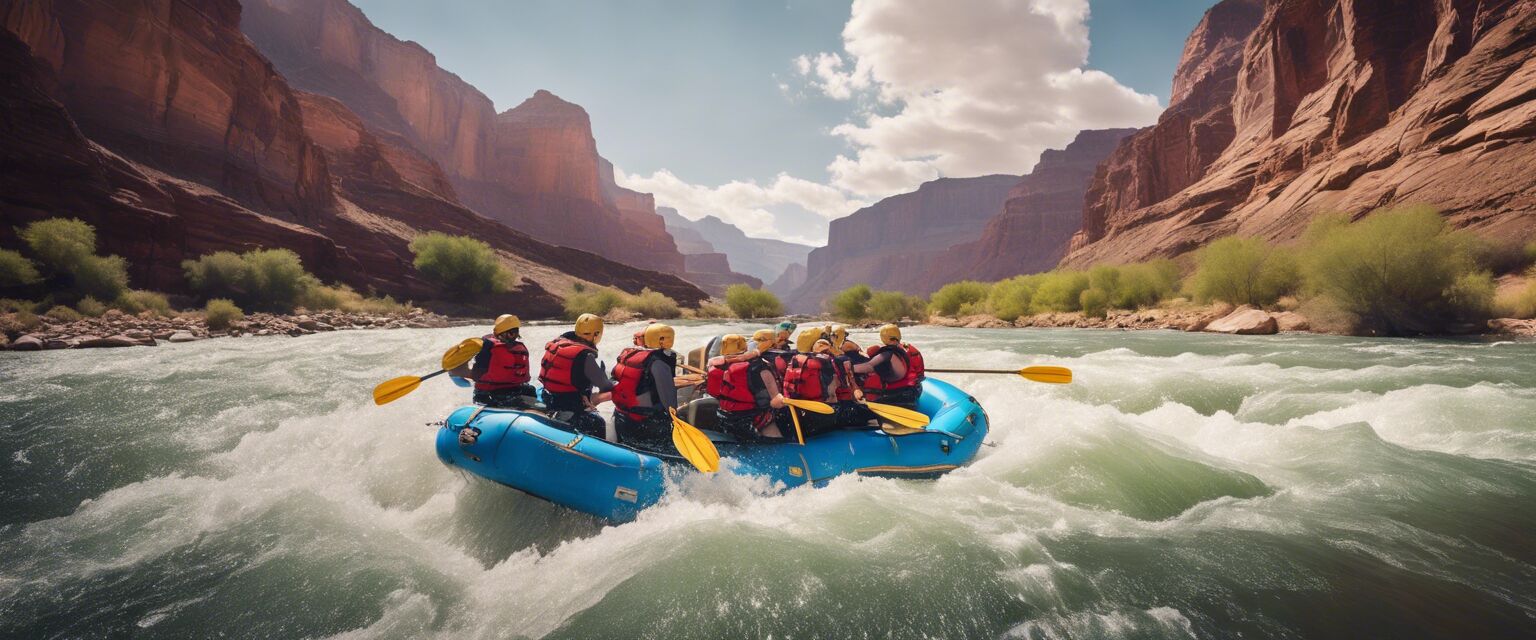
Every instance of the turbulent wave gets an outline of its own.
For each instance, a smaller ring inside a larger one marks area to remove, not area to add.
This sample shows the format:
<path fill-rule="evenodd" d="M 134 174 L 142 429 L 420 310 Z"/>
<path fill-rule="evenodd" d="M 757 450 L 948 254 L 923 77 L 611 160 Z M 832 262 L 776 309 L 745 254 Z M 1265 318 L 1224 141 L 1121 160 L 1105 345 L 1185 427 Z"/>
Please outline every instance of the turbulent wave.
<path fill-rule="evenodd" d="M 1078 383 L 1059 388 L 988 375 L 951 377 L 982 400 L 994 422 L 990 443 L 974 463 L 934 482 L 839 478 L 823 488 L 778 492 L 753 478 L 688 478 L 673 496 L 632 523 L 613 527 L 443 467 L 432 453 L 432 422 L 464 399 L 462 390 L 433 381 L 398 403 L 374 408 L 366 391 L 380 379 L 432 370 L 438 353 L 464 330 L 414 330 L 206 342 L 82 355 L 65 352 L 0 355 L 0 637 L 148 636 L 548 638 L 646 637 L 663 638 L 792 637 L 1065 638 L 1521 636 L 1536 617 L 1536 420 L 1536 344 L 1187 335 L 1167 332 L 913 330 L 932 365 L 1060 363 L 1076 370 Z M 681 345 L 745 325 L 699 325 L 680 331 Z M 603 351 L 610 361 L 630 330 L 614 327 Z M 538 326 L 528 340 L 546 341 L 558 328 Z"/>

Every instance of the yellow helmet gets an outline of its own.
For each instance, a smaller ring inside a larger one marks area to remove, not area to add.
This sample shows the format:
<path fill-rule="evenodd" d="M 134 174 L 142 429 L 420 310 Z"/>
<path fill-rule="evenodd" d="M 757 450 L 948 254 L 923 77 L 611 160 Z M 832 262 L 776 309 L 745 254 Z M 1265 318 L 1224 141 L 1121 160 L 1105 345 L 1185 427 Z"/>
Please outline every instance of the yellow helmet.
<path fill-rule="evenodd" d="M 841 350 L 843 344 L 847 341 L 848 329 L 845 325 L 834 325 L 831 331 L 832 335 L 832 344 L 836 349 Z"/>
<path fill-rule="evenodd" d="M 776 339 L 775 332 L 771 329 L 760 329 L 755 332 L 752 337 L 756 347 L 759 352 L 766 351 L 774 346 Z"/>
<path fill-rule="evenodd" d="M 727 334 L 722 337 L 720 341 L 720 354 L 723 356 L 731 356 L 740 354 L 746 352 L 746 339 L 740 335 L 736 334 Z"/>
<path fill-rule="evenodd" d="M 652 349 L 672 349 L 675 338 L 675 330 L 667 324 L 656 323 L 647 326 L 644 330 L 644 347 Z"/>
<path fill-rule="evenodd" d="M 879 330 L 879 335 L 880 341 L 884 344 L 895 344 L 900 343 L 902 336 L 900 329 L 896 324 L 885 324 Z"/>
<path fill-rule="evenodd" d="M 598 343 L 603 335 L 604 325 L 602 318 L 592 314 L 583 314 L 577 318 L 574 327 L 574 332 L 577 336 L 587 340 L 594 344 Z"/>
<path fill-rule="evenodd" d="M 500 335 L 509 331 L 520 329 L 521 324 L 519 319 L 516 315 L 510 314 L 503 314 L 496 318 L 493 329 L 493 335 Z"/>
<path fill-rule="evenodd" d="M 816 341 L 822 337 L 823 329 L 818 327 L 809 327 L 800 331 L 796 341 L 796 350 L 803 353 L 810 353 Z"/>

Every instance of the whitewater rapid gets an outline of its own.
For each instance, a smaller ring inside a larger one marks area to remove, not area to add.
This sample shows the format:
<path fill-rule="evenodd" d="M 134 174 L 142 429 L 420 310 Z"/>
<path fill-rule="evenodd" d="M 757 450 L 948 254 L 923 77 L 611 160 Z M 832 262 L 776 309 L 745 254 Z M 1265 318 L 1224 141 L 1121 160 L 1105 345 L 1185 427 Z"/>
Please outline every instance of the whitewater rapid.
<path fill-rule="evenodd" d="M 1050 387 L 1008 377 L 946 376 L 982 401 L 992 420 L 989 442 L 974 463 L 933 482 L 841 477 L 823 488 L 776 493 L 761 482 L 727 475 L 690 479 L 677 495 L 628 524 L 612 527 L 507 489 L 468 479 L 435 459 L 431 423 L 468 398 L 442 379 L 384 408 L 371 405 L 369 388 L 390 376 L 430 373 L 443 349 L 473 332 L 465 329 L 346 332 L 294 338 L 250 338 L 106 351 L 0 355 L 0 637 L 140 636 L 545 638 L 908 637 L 1098 638 L 1447 636 L 1520 637 L 1536 626 L 1536 343 L 1378 340 L 1297 335 L 1254 337 L 1064 330 L 1003 331 L 913 328 L 907 338 L 923 347 L 931 367 L 1062 364 L 1076 371 L 1076 384 Z M 680 329 L 680 346 L 726 331 L 750 333 L 750 325 L 697 325 Z M 610 364 L 633 327 L 610 327 L 602 355 Z M 526 339 L 540 345 L 561 328 L 531 327 Z"/>

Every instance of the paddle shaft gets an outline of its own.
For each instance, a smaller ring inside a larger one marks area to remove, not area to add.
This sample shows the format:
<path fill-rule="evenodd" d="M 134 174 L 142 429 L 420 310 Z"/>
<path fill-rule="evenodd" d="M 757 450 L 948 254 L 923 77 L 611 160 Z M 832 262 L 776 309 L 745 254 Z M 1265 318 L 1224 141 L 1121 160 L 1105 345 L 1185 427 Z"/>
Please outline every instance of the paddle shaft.
<path fill-rule="evenodd" d="M 1021 370 L 1003 370 L 981 369 L 939 369 L 929 368 L 924 371 L 934 373 L 950 373 L 973 374 L 996 374 L 1019 375 Z"/>

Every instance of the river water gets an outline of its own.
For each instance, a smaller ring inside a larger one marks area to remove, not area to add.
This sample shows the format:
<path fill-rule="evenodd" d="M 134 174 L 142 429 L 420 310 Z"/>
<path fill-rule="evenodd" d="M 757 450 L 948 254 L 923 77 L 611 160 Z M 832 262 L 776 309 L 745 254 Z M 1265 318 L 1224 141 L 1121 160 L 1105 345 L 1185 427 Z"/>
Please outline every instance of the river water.
<path fill-rule="evenodd" d="M 907 331 L 935 367 L 1066 364 L 1078 375 L 1071 386 L 1046 386 L 1011 377 L 952 376 L 986 405 L 994 427 L 977 461 L 936 481 L 840 478 L 823 488 L 774 493 L 756 481 L 725 475 L 694 483 L 632 523 L 612 527 L 502 487 L 468 480 L 435 459 L 431 423 L 466 398 L 464 391 L 438 379 L 387 407 L 372 406 L 368 390 L 384 378 L 431 371 L 441 351 L 469 333 L 464 329 L 346 332 L 296 338 L 244 338 L 148 348 L 0 355 L 0 638 L 94 637 L 827 638 L 1530 637 L 1536 620 L 1536 343 L 1379 340 L 1298 335 L 1252 337 L 1076 330 L 1000 331 L 918 328 Z M 726 330 L 749 332 L 745 325 L 699 325 L 680 330 L 680 346 Z M 602 352 L 609 363 L 632 328 L 612 327 Z M 542 344 L 559 328 L 533 327 L 528 342 Z"/>

